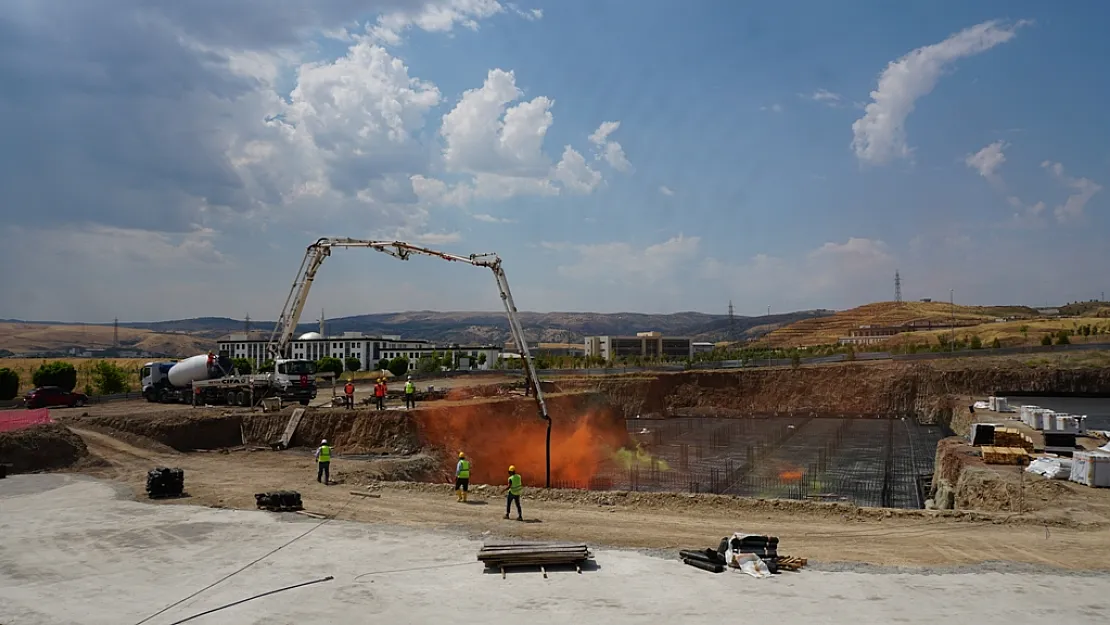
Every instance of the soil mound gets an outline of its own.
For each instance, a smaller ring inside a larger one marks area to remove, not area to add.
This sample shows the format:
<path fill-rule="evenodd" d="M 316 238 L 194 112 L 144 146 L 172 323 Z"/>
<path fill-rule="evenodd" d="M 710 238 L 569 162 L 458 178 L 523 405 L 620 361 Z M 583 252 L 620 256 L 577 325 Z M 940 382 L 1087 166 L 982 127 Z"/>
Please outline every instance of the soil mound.
<path fill-rule="evenodd" d="M 66 468 L 88 456 L 88 450 L 84 442 L 79 436 L 63 425 L 54 423 L 34 426 L 17 430 L 0 433 L 0 462 L 11 466 L 11 472 L 20 473 Z"/>

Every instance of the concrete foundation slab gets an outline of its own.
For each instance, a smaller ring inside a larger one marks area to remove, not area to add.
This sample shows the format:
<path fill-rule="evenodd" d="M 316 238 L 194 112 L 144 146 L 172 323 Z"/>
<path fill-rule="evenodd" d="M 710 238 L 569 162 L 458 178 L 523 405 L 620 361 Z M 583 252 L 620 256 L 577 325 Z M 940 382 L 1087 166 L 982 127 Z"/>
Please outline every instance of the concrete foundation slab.
<path fill-rule="evenodd" d="M 204 593 L 146 622 L 152 625 L 168 625 L 202 611 L 277 588 L 333 574 L 333 581 L 285 592 L 195 619 L 197 625 L 264 623 L 506 623 L 536 625 L 551 623 L 703 623 L 728 620 L 775 623 L 907 623 L 974 622 L 981 625 L 1027 622 L 1093 623 L 1105 619 L 1101 600 L 1110 593 L 1110 576 L 991 572 L 918 574 L 805 571 L 758 580 L 732 572 L 714 575 L 668 560 L 628 551 L 596 550 L 596 571 L 551 571 L 547 580 L 537 571 L 510 572 L 507 578 L 485 572 L 475 556 L 481 543 L 449 530 L 433 532 L 336 521 L 317 527 L 321 522 L 298 515 L 212 509 L 183 505 L 161 506 L 126 500 L 112 484 L 77 476 L 19 475 L 0 482 L 0 623 L 7 625 L 134 624 L 300 536 L 305 536 Z"/>

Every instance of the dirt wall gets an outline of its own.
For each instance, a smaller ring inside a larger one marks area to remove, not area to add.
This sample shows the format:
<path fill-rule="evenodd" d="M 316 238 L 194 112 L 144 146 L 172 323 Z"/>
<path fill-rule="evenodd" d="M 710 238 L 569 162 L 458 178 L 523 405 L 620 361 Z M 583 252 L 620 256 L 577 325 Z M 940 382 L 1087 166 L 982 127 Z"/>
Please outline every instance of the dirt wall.
<path fill-rule="evenodd" d="M 978 368 L 972 363 L 965 369 L 938 368 L 928 363 L 882 363 L 811 367 L 702 372 L 695 371 L 647 376 L 620 376 L 597 381 L 581 380 L 578 386 L 603 392 L 627 416 L 658 414 L 673 416 L 695 410 L 711 409 L 717 414 L 821 413 L 826 414 L 900 414 L 915 413 L 926 420 L 948 424 L 957 405 L 950 398 L 963 395 L 986 395 L 998 392 L 1059 393 L 1110 393 L 1110 368 L 1046 369 L 1019 366 Z"/>
<path fill-rule="evenodd" d="M 57 469 L 68 467 L 88 456 L 88 450 L 83 440 L 64 425 L 55 423 L 41 425 L 0 433 L 0 463 L 10 465 L 12 473 L 18 473 Z"/>

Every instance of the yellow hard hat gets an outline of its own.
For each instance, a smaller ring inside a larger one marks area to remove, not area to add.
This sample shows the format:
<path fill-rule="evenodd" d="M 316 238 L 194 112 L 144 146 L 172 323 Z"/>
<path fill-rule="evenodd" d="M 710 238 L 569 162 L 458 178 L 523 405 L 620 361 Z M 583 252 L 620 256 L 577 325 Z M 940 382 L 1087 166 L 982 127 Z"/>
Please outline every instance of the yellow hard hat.
<path fill-rule="evenodd" d="M 515 467 L 514 465 L 510 465 L 508 469 L 509 472 L 515 472 Z"/>
<path fill-rule="evenodd" d="M 464 458 L 465 456 L 464 452 L 460 451 L 458 455 L 460 459 L 461 458 Z"/>

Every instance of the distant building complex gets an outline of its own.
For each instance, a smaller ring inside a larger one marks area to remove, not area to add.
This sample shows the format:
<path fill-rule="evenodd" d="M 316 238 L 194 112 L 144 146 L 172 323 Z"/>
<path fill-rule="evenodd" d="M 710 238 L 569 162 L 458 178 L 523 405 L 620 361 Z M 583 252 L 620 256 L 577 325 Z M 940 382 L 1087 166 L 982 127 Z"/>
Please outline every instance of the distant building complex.
<path fill-rule="evenodd" d="M 842 345 L 866 345 L 880 343 L 898 334 L 909 332 L 959 328 L 979 325 L 980 322 L 969 322 L 959 321 L 953 322 L 924 319 L 911 321 L 897 325 L 862 325 L 857 328 L 851 329 L 848 336 L 839 338 L 838 342 Z"/>
<path fill-rule="evenodd" d="M 692 340 L 684 337 L 665 337 L 659 332 L 641 332 L 633 336 L 594 336 L 585 338 L 585 356 L 590 357 L 598 357 L 607 361 L 625 357 L 658 358 L 670 360 L 679 360 L 691 358 L 694 352 Z"/>
<path fill-rule="evenodd" d="M 502 346 L 486 345 L 438 345 L 426 340 L 414 339 L 402 339 L 398 336 L 371 336 L 356 332 L 346 332 L 338 336 L 324 336 L 317 332 L 308 332 L 300 336 L 291 343 L 291 358 L 315 360 L 330 356 L 342 360 L 352 357 L 359 359 L 363 371 L 376 370 L 381 359 L 408 358 L 410 371 L 416 369 L 419 359 L 435 354 L 457 356 L 466 360 L 459 365 L 464 368 L 488 369 L 493 367 L 502 351 Z M 244 332 L 226 335 L 218 340 L 218 351 L 232 358 L 247 358 L 256 368 L 269 359 L 267 352 L 269 334 Z"/>

